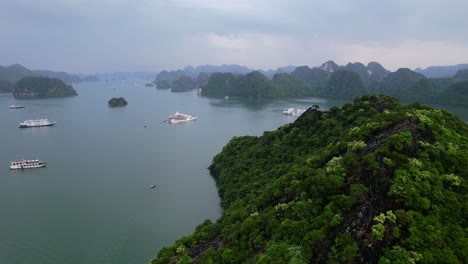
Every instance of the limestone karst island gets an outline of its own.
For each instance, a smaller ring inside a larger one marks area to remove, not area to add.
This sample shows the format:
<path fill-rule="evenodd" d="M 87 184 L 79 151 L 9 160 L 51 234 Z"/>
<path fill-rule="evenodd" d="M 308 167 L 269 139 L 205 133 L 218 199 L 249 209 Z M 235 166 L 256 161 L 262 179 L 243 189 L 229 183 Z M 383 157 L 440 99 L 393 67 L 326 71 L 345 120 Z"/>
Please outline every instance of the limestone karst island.
<path fill-rule="evenodd" d="M 216 222 L 208 220 L 198 226 L 192 235 L 181 238 L 169 247 L 162 249 L 152 263 L 401 263 L 467 263 L 466 214 L 468 183 L 468 125 L 449 112 L 417 103 L 403 105 L 390 96 L 366 95 L 340 107 L 334 107 L 326 111 L 311 108 L 292 123 L 284 125 L 274 131 L 265 132 L 260 136 L 236 136 L 215 156 L 209 169 L 217 184 L 225 212 Z"/>
<path fill-rule="evenodd" d="M 13 96 L 18 99 L 38 99 L 42 98 L 65 97 L 74 96 L 78 95 L 71 85 L 67 85 L 62 81 L 55 78 L 41 77 L 24 77 L 18 81 L 13 85 Z"/>
<path fill-rule="evenodd" d="M 119 97 L 117 98 L 113 98 L 108 101 L 108 106 L 111 107 L 119 107 L 126 106 L 128 104 L 124 97 Z"/>

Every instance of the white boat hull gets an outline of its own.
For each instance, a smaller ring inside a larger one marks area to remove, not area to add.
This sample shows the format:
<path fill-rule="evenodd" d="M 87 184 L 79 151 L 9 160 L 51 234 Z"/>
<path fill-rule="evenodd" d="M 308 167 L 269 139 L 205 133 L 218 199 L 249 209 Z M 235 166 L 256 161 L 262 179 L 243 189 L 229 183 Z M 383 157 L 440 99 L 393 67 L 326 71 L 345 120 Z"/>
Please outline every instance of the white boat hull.
<path fill-rule="evenodd" d="M 306 113 L 306 109 L 294 108 L 289 108 L 282 111 L 283 116 L 284 115 L 288 115 L 297 116 L 302 115 L 305 111 Z"/>
<path fill-rule="evenodd" d="M 18 127 L 21 128 L 37 127 L 52 126 L 56 123 L 55 122 L 51 122 L 47 119 L 38 119 L 36 120 L 26 120 L 20 123 Z"/>
<path fill-rule="evenodd" d="M 29 169 L 45 167 L 46 165 L 46 163 L 38 160 L 19 160 L 11 162 L 10 166 L 10 170 L 16 170 Z"/>
<path fill-rule="evenodd" d="M 191 121 L 195 121 L 197 118 L 197 116 L 192 116 L 177 112 L 175 114 L 171 115 L 165 120 L 163 121 L 165 122 L 173 124 L 183 122 Z"/>

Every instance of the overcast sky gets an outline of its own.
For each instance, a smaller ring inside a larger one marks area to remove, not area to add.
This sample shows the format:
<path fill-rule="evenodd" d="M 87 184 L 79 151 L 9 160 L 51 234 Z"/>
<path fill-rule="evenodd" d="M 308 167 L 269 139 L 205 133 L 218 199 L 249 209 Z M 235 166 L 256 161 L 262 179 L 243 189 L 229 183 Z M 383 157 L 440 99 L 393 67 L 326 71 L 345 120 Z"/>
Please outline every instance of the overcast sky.
<path fill-rule="evenodd" d="M 189 65 L 195 66 L 207 64 L 240 64 L 256 69 L 275 69 L 280 66 L 295 65 L 317 66 L 330 59 L 341 65 L 351 62 L 364 62 L 377 61 L 392 71 L 402 67 L 410 68 L 468 63 L 468 0 L 322 0 L 114 0 L 0 0 L 0 65 L 19 63 L 31 69 L 43 69 L 81 73 L 145 70 L 149 71 L 174 70 Z"/>

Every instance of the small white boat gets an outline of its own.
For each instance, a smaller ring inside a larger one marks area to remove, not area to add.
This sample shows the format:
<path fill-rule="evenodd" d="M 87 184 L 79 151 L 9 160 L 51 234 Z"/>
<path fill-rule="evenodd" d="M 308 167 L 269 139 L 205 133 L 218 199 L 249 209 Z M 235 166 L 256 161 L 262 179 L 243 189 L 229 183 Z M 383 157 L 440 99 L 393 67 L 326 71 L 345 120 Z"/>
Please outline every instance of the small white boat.
<path fill-rule="evenodd" d="M 20 123 L 18 127 L 21 128 L 35 127 L 52 126 L 56 123 L 54 122 L 52 122 L 47 119 L 37 119 L 35 120 L 26 120 Z"/>
<path fill-rule="evenodd" d="M 282 111 L 283 116 L 284 115 L 291 115 L 295 116 L 302 115 L 306 110 L 307 109 L 295 108 L 289 108 Z"/>
<path fill-rule="evenodd" d="M 25 108 L 25 106 L 17 105 L 11 105 L 10 104 L 9 109 L 18 109 Z"/>
<path fill-rule="evenodd" d="M 10 168 L 11 170 L 20 169 L 25 169 L 38 168 L 45 167 L 46 165 L 46 163 L 39 160 L 27 160 L 24 159 L 20 160 L 16 160 L 11 162 L 10 164 Z"/>
<path fill-rule="evenodd" d="M 157 186 L 154 185 L 151 185 L 150 188 L 153 189 Z"/>
<path fill-rule="evenodd" d="M 198 117 L 196 116 L 192 116 L 182 113 L 176 112 L 176 113 L 171 115 L 165 120 L 163 121 L 165 122 L 173 124 L 181 122 L 191 121 L 195 121 Z"/>

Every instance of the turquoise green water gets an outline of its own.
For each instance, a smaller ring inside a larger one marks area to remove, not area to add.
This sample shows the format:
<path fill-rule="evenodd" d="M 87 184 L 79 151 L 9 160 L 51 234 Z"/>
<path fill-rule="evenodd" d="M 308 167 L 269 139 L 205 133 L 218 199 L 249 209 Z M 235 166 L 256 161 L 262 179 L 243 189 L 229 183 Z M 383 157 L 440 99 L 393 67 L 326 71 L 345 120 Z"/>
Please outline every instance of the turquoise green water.
<path fill-rule="evenodd" d="M 233 136 L 258 135 L 295 120 L 295 117 L 281 115 L 281 110 L 290 107 L 307 107 L 316 104 L 325 109 L 343 103 L 314 98 L 278 101 L 230 100 L 203 98 L 193 92 L 173 93 L 144 86 L 145 80 L 87 83 L 74 85 L 80 96 L 69 98 L 20 101 L 8 96 L 0 97 L 0 221 L 0 263 L 17 264 L 68 263 L 147 263 L 162 247 L 171 245 L 178 238 L 192 233 L 195 227 L 206 219 L 216 220 L 222 212 L 215 184 L 207 169 L 212 159 Z M 19 158 L 39 159 L 49 163 L 46 168 L 21 171 L 9 171 L 9 162 Z M 20 129 L 16 126 L 24 119 L 47 118 L 58 123 L 52 127 Z M 161 122 L 169 115 L 177 111 L 200 116 L 196 122 L 171 124 Z M 110 98 L 124 96 L 130 104 L 122 108 L 109 108 L 106 103 Z M 10 104 L 21 104 L 27 108 L 13 110 L 7 109 Z M 467 120 L 465 108 L 452 109 Z M 149 185 L 156 185 L 156 189 L 150 189 Z"/>

